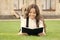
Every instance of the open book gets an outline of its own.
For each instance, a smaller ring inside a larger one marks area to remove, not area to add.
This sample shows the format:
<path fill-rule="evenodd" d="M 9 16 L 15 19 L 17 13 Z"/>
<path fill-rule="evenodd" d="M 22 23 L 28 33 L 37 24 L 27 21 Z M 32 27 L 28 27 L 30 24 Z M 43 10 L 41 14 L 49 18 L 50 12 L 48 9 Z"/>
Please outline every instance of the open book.
<path fill-rule="evenodd" d="M 37 35 L 38 33 L 42 33 L 43 32 L 43 28 L 38 28 L 34 29 L 26 28 L 22 27 L 22 33 L 26 33 L 30 35 Z"/>

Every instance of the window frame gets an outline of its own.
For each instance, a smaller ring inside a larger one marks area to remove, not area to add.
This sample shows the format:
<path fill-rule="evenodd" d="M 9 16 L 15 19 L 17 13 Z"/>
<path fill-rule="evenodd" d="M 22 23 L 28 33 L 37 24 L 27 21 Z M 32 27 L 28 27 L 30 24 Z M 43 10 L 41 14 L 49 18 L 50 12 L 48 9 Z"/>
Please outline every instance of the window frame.
<path fill-rule="evenodd" d="M 46 4 L 43 4 L 46 7 L 46 9 L 42 9 L 43 11 L 55 11 L 56 10 L 56 8 L 52 9 L 52 0 L 50 0 L 50 8 L 48 10 L 47 7 L 49 7 L 47 5 L 48 4 L 47 0 L 45 0 L 45 2 Z M 56 4 L 55 7 L 56 7 Z M 55 2 L 55 3 L 57 3 Z M 55 0 L 56 1 L 56 0 Z M 46 6 L 45 5 L 46 5 Z"/>

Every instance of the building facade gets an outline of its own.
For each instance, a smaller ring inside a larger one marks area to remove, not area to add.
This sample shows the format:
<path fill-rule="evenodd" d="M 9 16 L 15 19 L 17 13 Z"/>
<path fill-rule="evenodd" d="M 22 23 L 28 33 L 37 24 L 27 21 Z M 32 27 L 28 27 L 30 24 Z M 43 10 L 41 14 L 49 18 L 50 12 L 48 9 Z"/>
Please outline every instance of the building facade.
<path fill-rule="evenodd" d="M 23 6 L 24 4 L 25 6 L 26 7 L 31 4 L 37 4 L 40 10 L 40 14 L 47 18 L 50 18 L 48 17 L 52 18 L 56 17 L 54 18 L 60 18 L 60 0 L 0 0 L 0 16 L 3 15 L 15 15 L 17 19 L 18 17 L 19 19 L 19 17 L 21 13 L 21 9 Z M 23 9 L 22 14 L 24 10 L 25 9 Z"/>

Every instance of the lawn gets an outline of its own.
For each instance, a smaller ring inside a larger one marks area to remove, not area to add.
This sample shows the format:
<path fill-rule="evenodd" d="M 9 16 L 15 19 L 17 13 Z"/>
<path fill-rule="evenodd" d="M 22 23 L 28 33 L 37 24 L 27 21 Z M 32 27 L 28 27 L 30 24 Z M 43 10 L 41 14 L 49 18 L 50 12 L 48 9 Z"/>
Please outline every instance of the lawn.
<path fill-rule="evenodd" d="M 60 20 L 45 20 L 46 26 L 47 26 L 46 31 L 47 29 L 47 35 L 45 36 L 19 36 L 17 35 L 19 31 L 20 25 L 20 21 L 0 21 L 0 40 L 60 40 Z"/>

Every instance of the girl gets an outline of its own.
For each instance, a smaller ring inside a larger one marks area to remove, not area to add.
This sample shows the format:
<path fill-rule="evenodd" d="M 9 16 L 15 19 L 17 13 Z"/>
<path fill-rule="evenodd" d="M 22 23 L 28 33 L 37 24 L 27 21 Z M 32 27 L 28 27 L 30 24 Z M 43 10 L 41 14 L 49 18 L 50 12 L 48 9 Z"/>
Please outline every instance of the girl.
<path fill-rule="evenodd" d="M 28 8 L 27 8 L 25 16 L 21 16 L 21 29 L 19 33 L 17 34 L 20 35 L 40 35 L 38 36 L 42 35 L 46 35 L 46 28 L 43 17 L 40 15 L 39 9 L 37 5 L 35 4 L 31 4 L 33 5 L 28 6 Z"/>

